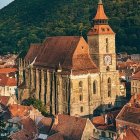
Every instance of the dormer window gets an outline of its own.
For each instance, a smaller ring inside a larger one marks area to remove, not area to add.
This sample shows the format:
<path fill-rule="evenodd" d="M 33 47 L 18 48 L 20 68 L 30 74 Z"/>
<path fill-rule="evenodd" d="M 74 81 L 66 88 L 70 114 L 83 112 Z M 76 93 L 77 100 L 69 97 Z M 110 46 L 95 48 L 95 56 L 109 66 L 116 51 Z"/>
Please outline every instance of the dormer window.
<path fill-rule="evenodd" d="M 104 33 L 105 29 L 103 28 L 101 28 Z"/>

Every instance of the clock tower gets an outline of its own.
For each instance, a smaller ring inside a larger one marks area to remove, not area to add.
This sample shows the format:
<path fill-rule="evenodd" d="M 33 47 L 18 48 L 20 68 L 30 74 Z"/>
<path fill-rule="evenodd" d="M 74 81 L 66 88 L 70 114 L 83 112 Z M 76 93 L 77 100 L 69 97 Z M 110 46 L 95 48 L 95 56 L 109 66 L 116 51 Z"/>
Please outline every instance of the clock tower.
<path fill-rule="evenodd" d="M 103 4 L 101 0 L 99 0 L 98 7 L 96 15 L 93 20 L 94 20 L 94 25 L 90 30 L 88 33 L 88 42 L 90 50 L 90 54 L 93 60 L 96 64 L 101 72 L 111 71 L 115 71 L 116 69 L 116 62 L 115 45 L 115 34 L 111 28 L 108 24 L 108 18 L 105 13 L 104 10 Z"/>
<path fill-rule="evenodd" d="M 88 33 L 87 38 L 88 36 L 88 41 L 90 53 L 92 60 L 95 62 L 99 69 L 100 83 L 100 91 L 101 103 L 102 105 L 105 104 L 105 106 L 111 105 L 115 106 L 119 106 L 120 104 L 120 102 L 118 98 L 120 93 L 119 76 L 119 74 L 117 70 L 116 69 L 116 62 L 115 43 L 115 34 L 111 28 L 108 23 L 108 18 L 105 13 L 103 5 L 102 0 L 99 0 L 98 5 L 97 12 L 94 18 L 93 17 L 94 25 L 90 30 Z"/>

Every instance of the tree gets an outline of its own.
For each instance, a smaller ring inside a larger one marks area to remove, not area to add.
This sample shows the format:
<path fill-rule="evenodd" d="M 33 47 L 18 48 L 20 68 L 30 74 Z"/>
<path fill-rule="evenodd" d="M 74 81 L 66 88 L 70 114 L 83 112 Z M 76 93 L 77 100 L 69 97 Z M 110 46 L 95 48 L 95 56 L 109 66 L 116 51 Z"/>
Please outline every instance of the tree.
<path fill-rule="evenodd" d="M 22 102 L 22 105 L 28 106 L 32 106 L 31 105 L 35 108 L 39 110 L 42 114 L 42 115 L 47 116 L 49 115 L 47 112 L 46 108 L 41 101 L 42 100 L 40 100 L 33 98 L 29 98 L 25 100 Z"/>
<path fill-rule="evenodd" d="M 5 129 L 6 123 L 4 121 L 3 113 L 0 113 L 0 140 L 7 140 L 7 131 Z"/>

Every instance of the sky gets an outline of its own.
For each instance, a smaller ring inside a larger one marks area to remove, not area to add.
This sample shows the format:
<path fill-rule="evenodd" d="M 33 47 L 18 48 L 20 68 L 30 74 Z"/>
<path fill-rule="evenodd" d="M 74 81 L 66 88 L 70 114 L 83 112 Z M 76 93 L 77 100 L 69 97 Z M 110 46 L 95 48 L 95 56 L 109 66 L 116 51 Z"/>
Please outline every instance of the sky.
<path fill-rule="evenodd" d="M 1 9 L 5 6 L 9 4 L 9 3 L 13 1 L 14 0 L 0 0 L 0 9 Z"/>

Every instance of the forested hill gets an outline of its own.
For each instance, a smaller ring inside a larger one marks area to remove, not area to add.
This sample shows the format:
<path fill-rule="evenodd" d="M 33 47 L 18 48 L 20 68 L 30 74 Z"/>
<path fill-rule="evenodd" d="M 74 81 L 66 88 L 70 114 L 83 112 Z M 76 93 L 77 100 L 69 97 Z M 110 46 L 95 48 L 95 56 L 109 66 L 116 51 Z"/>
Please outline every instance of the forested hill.
<path fill-rule="evenodd" d="M 85 38 L 87 32 L 91 26 L 92 17 L 95 15 L 97 7 L 98 0 L 16 0 L 6 7 L 0 10 L 0 54 L 8 52 L 16 52 L 24 50 L 24 52 L 28 48 L 30 43 L 38 43 L 43 41 L 47 36 L 68 35 L 80 35 L 82 30 L 83 35 Z M 123 51 L 127 51 L 129 53 L 140 53 L 140 0 L 103 0 L 104 5 L 105 9 L 107 15 L 110 19 L 109 23 L 113 29 L 117 34 L 116 36 L 117 52 Z"/>

